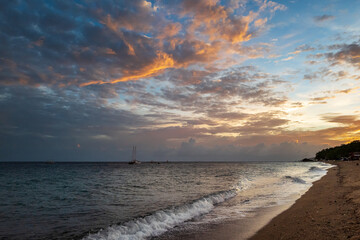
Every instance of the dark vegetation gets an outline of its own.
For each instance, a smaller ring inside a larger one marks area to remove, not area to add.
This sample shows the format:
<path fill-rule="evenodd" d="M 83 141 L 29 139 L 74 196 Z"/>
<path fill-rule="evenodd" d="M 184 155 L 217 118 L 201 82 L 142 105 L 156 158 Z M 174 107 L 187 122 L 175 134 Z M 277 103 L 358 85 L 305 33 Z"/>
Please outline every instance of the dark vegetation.
<path fill-rule="evenodd" d="M 351 153 L 354 152 L 360 152 L 360 140 L 356 140 L 348 144 L 344 144 L 340 146 L 338 146 L 331 148 L 324 149 L 316 153 L 316 159 L 318 160 L 322 159 L 329 160 L 340 160 L 343 158 L 348 158 Z"/>

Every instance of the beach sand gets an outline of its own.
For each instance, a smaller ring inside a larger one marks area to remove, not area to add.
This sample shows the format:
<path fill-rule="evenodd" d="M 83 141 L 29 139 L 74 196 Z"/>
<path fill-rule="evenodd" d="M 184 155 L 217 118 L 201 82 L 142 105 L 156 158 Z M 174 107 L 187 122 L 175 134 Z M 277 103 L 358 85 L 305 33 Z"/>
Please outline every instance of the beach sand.
<path fill-rule="evenodd" d="M 314 239 L 318 240 L 327 239 L 360 239 L 360 161 L 342 162 L 338 162 L 330 161 L 329 163 L 337 166 L 328 170 L 328 173 L 320 180 L 314 183 L 312 187 L 292 205 L 291 204 L 270 208 L 265 208 L 259 212 L 259 216 L 240 220 L 207 226 L 196 230 L 182 231 L 172 231 L 172 232 L 153 239 L 162 240 L 178 240 L 182 239 L 203 240 L 223 240 L 227 239 L 236 240 L 246 239 L 257 240 L 302 239 L 300 240 Z"/>
<path fill-rule="evenodd" d="M 329 168 L 327 175 L 317 182 L 293 205 L 288 209 L 274 218 L 264 227 L 253 236 L 250 240 L 284 239 L 360 239 L 360 161 L 351 161 L 349 162 L 328 162 L 338 166 L 330 169 Z"/>

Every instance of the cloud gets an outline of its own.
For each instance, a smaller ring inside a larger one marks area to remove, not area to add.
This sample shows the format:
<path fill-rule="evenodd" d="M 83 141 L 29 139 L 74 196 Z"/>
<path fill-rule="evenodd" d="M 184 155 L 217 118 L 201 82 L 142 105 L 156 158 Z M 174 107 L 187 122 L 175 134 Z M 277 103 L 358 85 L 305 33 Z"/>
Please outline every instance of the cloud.
<path fill-rule="evenodd" d="M 154 31 L 154 22 L 164 22 L 153 14 L 153 9 L 144 1 L 119 2 L 103 1 L 95 5 L 87 5 L 82 2 L 78 4 L 56 2 L 52 8 L 47 5 L 33 2 L 28 4 L 24 0 L 5 6 L 6 10 L 1 17 L 2 38 L 6 40 L 9 47 L 1 49 L 3 61 L 13 61 L 17 63 L 13 68 L 7 67 L 3 68 L 0 74 L 0 81 L 5 84 L 19 84 L 36 85 L 40 84 L 61 86 L 82 84 L 93 81 L 106 82 L 114 79 L 129 80 L 150 76 L 161 68 L 158 62 L 169 56 L 156 48 L 156 41 L 144 36 L 142 31 L 147 32 Z M 13 39 L 17 37 L 20 41 Z"/>
<path fill-rule="evenodd" d="M 179 23 L 170 23 L 164 27 L 162 31 L 157 37 L 161 39 L 164 38 L 169 38 L 173 37 L 178 34 L 181 30 L 182 29 L 182 25 Z"/>
<path fill-rule="evenodd" d="M 156 9 L 152 7 L 151 3 L 145 0 L 135 0 L 130 2 L 124 1 L 117 2 L 105 0 L 97 3 L 97 9 L 90 8 L 91 15 L 99 19 L 100 23 L 105 24 L 106 26 L 114 31 L 118 31 L 121 29 L 126 29 L 130 31 L 135 31 L 148 32 L 153 31 L 153 29 L 161 18 L 155 14 Z"/>
<path fill-rule="evenodd" d="M 327 15 L 325 14 L 320 16 L 315 16 L 314 19 L 314 21 L 319 23 L 332 20 L 336 17 L 332 15 Z"/>
<path fill-rule="evenodd" d="M 290 56 L 288 57 L 280 60 L 283 61 L 288 61 L 293 59 L 294 57 L 295 56 Z"/>
<path fill-rule="evenodd" d="M 182 161 L 194 161 L 195 158 L 198 161 L 257 161 L 261 160 L 265 161 L 267 160 L 286 161 L 294 161 L 302 159 L 306 157 L 311 157 L 324 146 L 318 145 L 313 145 L 306 143 L 284 142 L 277 144 L 273 144 L 269 145 L 261 143 L 250 147 L 240 147 L 232 144 L 214 147 L 206 147 L 198 144 L 196 139 L 191 138 L 187 141 L 182 142 L 179 148 L 175 149 L 165 149 L 154 154 L 159 160 L 172 159 Z"/>
<path fill-rule="evenodd" d="M 274 26 L 271 20 L 276 12 L 287 10 L 284 5 L 271 1 L 204 1 L 118 1 L 106 0 L 92 4 L 87 1 L 69 2 L 64 1 L 44 2 L 19 0 L 2 3 L 0 17 L 0 110 L 0 155 L 9 160 L 21 160 L 29 156 L 36 160 L 47 160 L 55 156 L 56 160 L 129 160 L 132 145 L 136 144 L 140 148 L 144 158 L 186 160 L 197 158 L 201 160 L 241 159 L 246 160 L 286 159 L 295 160 L 312 153 L 324 143 L 335 144 L 355 136 L 357 119 L 328 117 L 320 119 L 335 127 L 318 130 L 291 130 L 293 126 L 298 124 L 287 110 L 288 106 L 303 109 L 305 103 L 325 103 L 328 99 L 357 91 L 349 84 L 332 91 L 323 91 L 308 95 L 304 104 L 295 99 L 291 82 L 295 77 L 271 68 L 268 73 L 256 66 L 260 63 L 271 62 L 267 58 L 281 53 L 275 41 L 266 42 L 263 38 L 256 39 Z M 355 73 L 346 69 L 334 68 L 344 64 L 359 67 L 357 59 L 359 42 L 348 44 L 335 44 L 320 49 L 306 44 L 297 47 L 282 60 L 289 60 L 299 53 L 315 51 L 314 57 L 320 68 L 307 70 L 303 79 L 335 82 L 344 79 L 356 79 Z M 324 67 L 323 59 L 329 60 L 330 66 Z M 288 148 L 289 152 L 282 152 L 281 148 Z M 294 144 L 299 140 L 301 145 Z"/>
<path fill-rule="evenodd" d="M 330 64 L 329 66 L 323 67 L 319 67 L 316 71 L 312 72 L 307 71 L 307 72 L 304 76 L 304 80 L 317 81 L 325 81 L 334 82 L 339 81 L 345 79 L 356 79 L 356 75 L 352 75 L 345 69 L 338 70 L 334 68 L 333 67 L 338 64 Z"/>
<path fill-rule="evenodd" d="M 153 62 L 140 69 L 128 71 L 130 70 L 123 71 L 123 74 L 124 73 L 122 77 L 116 79 L 112 79 L 108 81 L 99 80 L 87 82 L 80 84 L 81 87 L 96 84 L 101 84 L 110 83 L 112 84 L 120 82 L 124 82 L 132 80 L 135 80 L 143 78 L 150 77 L 157 75 L 162 71 L 166 69 L 175 67 L 175 63 L 173 59 L 168 54 L 159 52 L 161 53 L 157 53 L 157 55 L 153 60 Z M 178 68 L 182 65 L 177 65 Z"/>
<path fill-rule="evenodd" d="M 189 32 L 193 34 L 199 32 L 208 36 L 210 40 L 221 38 L 227 41 L 234 42 L 241 42 L 249 40 L 251 36 L 251 33 L 249 33 L 248 28 L 249 21 L 247 17 L 234 16 L 230 16 L 230 13 L 226 7 L 221 5 L 216 1 L 210 1 L 204 0 L 196 1 L 185 0 L 183 3 L 183 14 L 192 16 L 192 22 L 189 28 Z"/>
<path fill-rule="evenodd" d="M 299 54 L 303 52 L 313 51 L 316 50 L 316 49 L 308 45 L 304 44 L 302 45 L 301 45 L 297 47 L 296 47 L 295 51 L 294 51 L 290 53 L 288 53 L 294 55 Z"/>
<path fill-rule="evenodd" d="M 318 97 L 310 98 L 311 101 L 323 101 L 328 99 L 332 99 L 336 97 L 332 96 L 326 96 L 324 97 Z"/>
<path fill-rule="evenodd" d="M 287 102 L 287 97 L 283 92 L 274 90 L 274 86 L 286 85 L 286 82 L 282 81 L 279 76 L 267 74 L 260 71 L 254 67 L 246 67 L 234 68 L 218 72 L 204 71 L 186 71 L 182 70 L 180 75 L 178 70 L 174 75 L 165 74 L 161 77 L 170 80 L 174 86 L 167 86 L 161 89 L 161 97 L 172 106 L 181 110 L 208 114 L 216 111 L 219 113 L 210 116 L 219 115 L 223 112 L 238 112 L 238 110 L 235 111 L 234 106 L 246 103 L 255 105 L 276 106 L 281 106 Z M 185 80 L 181 77 L 185 75 Z"/>
<path fill-rule="evenodd" d="M 230 8 L 235 6 L 231 3 L 229 8 L 223 5 L 221 5 L 219 1 L 209 1 L 205 0 L 195 1 L 185 0 L 183 3 L 183 14 L 191 16 L 191 23 L 188 29 L 189 33 L 193 35 L 200 34 L 206 35 L 211 41 L 215 39 L 222 39 L 231 43 L 239 43 L 250 40 L 255 35 L 257 30 L 262 29 L 269 18 L 259 18 L 260 13 L 267 11 L 271 13 L 287 9 L 284 5 L 270 1 L 259 1 L 257 2 L 259 6 L 258 12 L 251 11 L 247 16 L 243 16 L 233 15 L 234 9 Z M 254 29 L 250 30 L 250 23 L 254 23 Z M 238 5 L 234 7 L 240 7 Z"/>
<path fill-rule="evenodd" d="M 329 122 L 345 124 L 346 125 L 353 125 L 358 123 L 359 121 L 358 116 L 350 115 L 335 115 L 327 114 L 322 117 L 323 119 L 324 120 Z"/>
<path fill-rule="evenodd" d="M 51 4 L 36 2 L 17 1 L 12 3 L 4 4 L 0 22 L 2 44 L 0 48 L 1 57 L 0 84 L 7 85 L 55 86 L 60 87 L 73 86 L 85 86 L 108 83 L 115 84 L 121 82 L 152 78 L 171 70 L 191 67 L 228 67 L 238 63 L 244 59 L 263 56 L 268 50 L 265 46 L 251 47 L 241 47 L 242 43 L 256 36 L 271 18 L 274 12 L 286 9 L 283 5 L 271 1 L 257 2 L 257 11 L 251 11 L 247 14 L 234 8 L 248 8 L 245 3 L 210 1 L 181 1 L 152 3 L 144 0 L 126 1 L 105 0 L 95 4 L 80 1 L 78 4 L 57 1 Z M 234 52 L 242 57 L 233 56 Z M 225 53 L 222 49 L 228 49 Z"/>
<path fill-rule="evenodd" d="M 0 89 L 0 96 L 7 96 L 0 99 L 0 146 L 1 160 L 8 161 L 45 161 L 54 158 L 58 161 L 73 160 L 105 160 L 107 155 L 117 153 L 117 144 L 126 145 L 126 137 L 130 139 L 130 129 L 149 124 L 146 118 L 122 109 L 116 109 L 90 94 L 84 94 L 80 91 L 67 89 L 56 90 L 44 87 L 39 88 L 25 87 L 15 87 L 11 86 Z M 82 153 L 78 152 L 77 144 L 81 144 Z M 105 158 L 100 157 L 103 152 Z M 108 154 L 106 151 L 114 151 Z M 114 140 L 109 142 L 110 138 Z"/>
<path fill-rule="evenodd" d="M 324 91 L 319 94 L 324 96 L 318 97 L 314 97 L 310 98 L 311 102 L 309 103 L 314 104 L 324 104 L 328 102 L 324 101 L 330 99 L 335 99 L 336 98 L 338 94 L 348 94 L 356 91 L 360 87 L 356 87 L 352 88 L 349 88 L 341 90 L 325 91 Z"/>
<path fill-rule="evenodd" d="M 230 110 L 233 103 L 225 99 L 220 103 L 213 97 L 202 99 L 197 97 L 193 99 L 183 98 L 180 105 L 178 100 L 175 105 L 168 105 L 148 92 L 141 82 L 125 82 L 116 88 L 108 85 L 91 85 L 86 90 L 73 87 L 69 88 L 54 89 L 47 87 L 37 87 L 11 86 L 1 89 L 0 96 L 1 128 L 0 151 L 7 160 L 20 160 L 28 155 L 34 157 L 27 160 L 46 160 L 50 158 L 57 161 L 72 160 L 127 160 L 126 153 L 129 143 L 141 146 L 143 152 L 155 157 L 157 150 L 165 148 L 170 154 L 171 159 L 181 159 L 181 150 L 176 150 L 184 139 L 195 138 L 200 145 L 210 147 L 212 142 L 218 141 L 229 134 L 261 135 L 286 126 L 287 120 L 283 118 L 277 113 L 251 114 L 239 111 Z M 122 109 L 110 100 L 120 95 L 126 98 L 131 97 L 131 101 L 135 102 L 136 109 L 146 110 L 153 107 L 157 110 L 151 114 L 137 114 L 129 110 Z M 191 111 L 199 112 L 194 115 L 189 114 L 187 118 L 181 115 Z M 222 76 L 230 82 L 237 82 L 236 78 Z M 228 123 L 236 121 L 243 123 L 233 126 Z M 166 112 L 171 109 L 176 109 L 176 114 Z M 196 109 L 192 105 L 194 101 L 198 103 Z M 232 145 L 234 141 L 225 141 Z M 198 114 L 207 116 L 201 118 Z M 253 69 L 248 67 L 242 70 Z M 31 154 L 32 150 L 38 153 Z M 14 101 L 15 96 L 20 96 Z M 202 111 L 198 107 L 203 106 Z"/>
<path fill-rule="evenodd" d="M 312 131 L 297 131 L 289 132 L 292 136 L 296 137 L 301 140 L 310 142 L 314 144 L 319 143 L 333 145 L 337 145 L 358 139 L 358 133 L 360 130 L 360 121 L 357 115 L 345 115 L 330 113 L 321 115 L 322 120 L 332 123 L 338 124 L 338 126 L 326 128 L 320 130 Z"/>
<path fill-rule="evenodd" d="M 239 45 L 237 46 L 233 49 L 232 50 L 242 56 L 249 59 L 264 58 L 267 56 L 272 57 L 270 56 L 269 56 L 273 47 L 271 44 L 259 43 L 261 44 L 252 44 L 251 46 Z"/>
<path fill-rule="evenodd" d="M 326 53 L 325 56 L 331 63 L 335 65 L 342 64 L 349 64 L 359 69 L 360 69 L 360 46 L 358 42 L 355 42 L 351 44 L 344 44 L 340 46 L 338 46 L 338 51 L 334 53 Z"/>
<path fill-rule="evenodd" d="M 338 115 L 330 114 L 323 116 L 323 120 L 341 124 L 341 126 L 317 131 L 288 131 L 287 127 L 290 122 L 286 113 L 277 111 L 256 113 L 249 113 L 244 110 L 230 111 L 233 104 L 225 99 L 217 104 L 216 98 L 210 98 L 203 104 L 202 118 L 190 114 L 187 118 L 173 113 L 165 113 L 169 106 L 165 105 L 161 109 L 157 108 L 158 114 L 137 114 L 131 111 L 120 109 L 105 99 L 118 96 L 112 92 L 114 86 L 104 85 L 89 86 L 87 91 L 69 88 L 56 90 L 46 87 L 35 88 L 29 87 L 15 87 L 11 86 L 1 89 L 0 96 L 1 127 L 0 148 L 1 155 L 8 160 L 45 160 L 52 159 L 56 161 L 73 160 L 120 160 L 125 161 L 129 158 L 132 144 L 136 144 L 141 149 L 142 159 L 147 160 L 218 160 L 279 160 L 296 160 L 306 157 L 311 157 L 322 146 L 322 142 L 339 143 L 341 138 L 353 138 L 360 125 L 356 115 Z M 140 96 L 145 89 L 139 82 L 128 82 L 115 91 Z M 196 112 L 200 108 L 192 108 L 190 97 L 188 107 Z M 151 100 L 151 96 L 145 94 L 142 101 Z M 177 106 L 175 111 L 179 112 L 182 108 Z M 298 138 L 302 144 L 294 143 Z M 150 104 L 158 104 L 159 98 L 155 102 Z M 170 127 L 165 124 L 176 124 Z M 230 77 L 229 81 L 236 81 Z M 344 92 L 351 91 L 345 88 Z M 81 148 L 76 147 L 80 144 Z"/>

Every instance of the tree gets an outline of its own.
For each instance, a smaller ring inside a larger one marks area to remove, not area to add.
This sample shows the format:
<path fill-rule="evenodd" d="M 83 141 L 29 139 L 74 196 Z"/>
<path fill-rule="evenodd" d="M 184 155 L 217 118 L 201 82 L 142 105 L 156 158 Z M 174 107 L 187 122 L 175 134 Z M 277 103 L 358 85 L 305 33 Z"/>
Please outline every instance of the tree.
<path fill-rule="evenodd" d="M 324 149 L 316 153 L 316 159 L 318 160 L 322 159 L 329 160 L 340 160 L 340 159 L 345 157 L 349 157 L 350 153 L 355 152 L 360 152 L 360 140 L 356 140 L 348 144 L 344 144 L 340 146 L 338 146 L 331 148 Z"/>

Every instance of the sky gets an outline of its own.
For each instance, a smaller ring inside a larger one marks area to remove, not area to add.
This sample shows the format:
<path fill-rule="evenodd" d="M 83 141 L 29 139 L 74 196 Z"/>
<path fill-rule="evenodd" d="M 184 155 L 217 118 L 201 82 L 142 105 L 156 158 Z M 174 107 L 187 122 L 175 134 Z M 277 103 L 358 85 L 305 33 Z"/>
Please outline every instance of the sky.
<path fill-rule="evenodd" d="M 40 1 L 2 0 L 0 7 L 0 161 L 130 161 L 132 146 L 137 146 L 137 157 L 142 161 L 293 161 L 312 156 L 321 149 L 360 139 L 360 0 L 196 0 L 148 0 L 116 1 L 108 0 Z"/>

